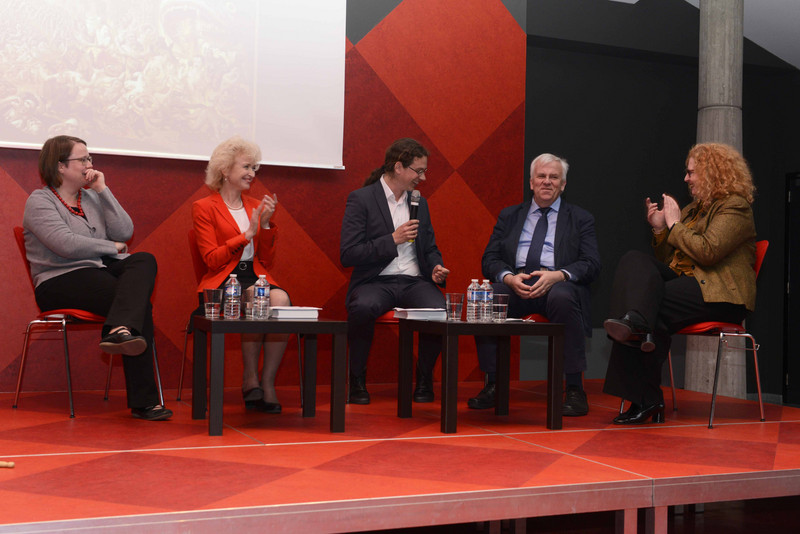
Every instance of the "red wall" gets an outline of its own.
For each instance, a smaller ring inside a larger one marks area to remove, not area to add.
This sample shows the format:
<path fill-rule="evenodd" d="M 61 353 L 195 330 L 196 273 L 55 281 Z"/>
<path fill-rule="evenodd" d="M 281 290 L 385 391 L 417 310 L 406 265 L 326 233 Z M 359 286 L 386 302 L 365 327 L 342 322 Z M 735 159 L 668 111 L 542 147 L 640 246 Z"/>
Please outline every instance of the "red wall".
<path fill-rule="evenodd" d="M 398 137 L 414 137 L 430 150 L 428 181 L 419 188 L 430 204 L 437 241 L 449 270 L 448 291 L 464 291 L 470 278 L 480 276 L 480 257 L 500 208 L 521 201 L 520 185 L 524 171 L 525 33 L 499 0 L 465 0 L 457 3 L 431 0 L 405 0 L 355 45 L 347 42 L 344 149 L 344 171 L 267 167 L 260 170 L 252 194 L 276 193 L 279 200 L 278 220 L 280 228 L 274 274 L 280 285 L 289 291 L 295 304 L 321 306 L 323 317 L 345 319 L 344 301 L 350 273 L 339 264 L 339 231 L 348 192 L 359 187 L 370 171 L 382 163 L 385 148 Z M 196 306 L 195 283 L 186 239 L 192 202 L 208 193 L 203 183 L 204 162 L 96 155 L 95 166 L 106 174 L 107 182 L 135 222 L 136 230 L 130 250 L 148 250 L 158 258 L 159 273 L 154 302 L 157 343 L 165 388 L 177 387 L 184 328 L 190 311 Z M 0 261 L 5 275 L 0 279 L 0 345 L 0 391 L 11 391 L 15 388 L 24 329 L 37 310 L 10 228 L 21 223 L 25 199 L 40 183 L 36 169 L 37 151 L 0 149 L 0 183 L 8 196 L 0 205 L 0 214 L 7 225 L 0 233 Z M 64 390 L 62 347 L 53 334 L 33 340 L 24 389 Z M 78 389 L 103 388 L 106 358 L 97 347 L 97 329 L 71 335 L 74 386 Z M 386 382 L 395 380 L 397 337 L 388 327 L 379 327 L 370 359 L 368 382 Z M 240 384 L 241 365 L 235 337 L 227 340 L 226 382 L 230 387 Z M 461 341 L 460 377 L 479 379 L 472 341 Z M 279 377 L 279 384 L 297 383 L 296 345 L 291 341 Z M 320 383 L 329 381 L 329 340 L 320 341 Z M 121 369 L 115 372 L 114 388 L 124 388 Z"/>

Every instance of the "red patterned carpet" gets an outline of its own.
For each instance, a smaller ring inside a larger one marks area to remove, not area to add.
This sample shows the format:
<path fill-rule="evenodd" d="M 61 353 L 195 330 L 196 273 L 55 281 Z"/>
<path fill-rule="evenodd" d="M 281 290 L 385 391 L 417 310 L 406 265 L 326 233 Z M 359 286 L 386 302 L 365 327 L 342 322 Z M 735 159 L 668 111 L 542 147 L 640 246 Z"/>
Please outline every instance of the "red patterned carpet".
<path fill-rule="evenodd" d="M 176 416 L 169 422 L 152 423 L 131 419 L 121 391 L 113 392 L 110 401 L 102 401 L 102 392 L 76 392 L 76 419 L 68 419 L 66 393 L 26 393 L 17 410 L 11 409 L 12 394 L 0 394 L 0 460 L 16 462 L 14 469 L 0 469 L 0 532 L 84 530 L 103 527 L 132 532 L 218 532 L 222 530 L 285 532 L 343 532 L 432 526 L 518 518 L 547 516 L 585 512 L 598 529 L 613 519 L 612 510 L 629 510 L 628 528 L 638 509 L 651 509 L 656 532 L 677 520 L 667 513 L 667 506 L 800 495 L 800 409 L 766 404 L 766 423 L 758 422 L 758 404 L 724 397 L 718 403 L 714 429 L 707 429 L 709 395 L 679 390 L 679 412 L 668 411 L 666 424 L 631 428 L 609 425 L 618 407 L 617 399 L 600 394 L 601 382 L 588 383 L 591 411 L 585 418 L 565 418 L 563 431 L 545 430 L 544 382 L 513 383 L 510 416 L 498 417 L 491 411 L 468 411 L 465 399 L 480 389 L 477 383 L 461 383 L 458 434 L 440 434 L 438 404 L 415 405 L 412 419 L 396 418 L 396 388 L 392 385 L 371 385 L 372 405 L 347 407 L 346 433 L 332 435 L 328 430 L 328 387 L 319 388 L 316 418 L 301 418 L 297 388 L 280 388 L 284 413 L 276 416 L 244 411 L 237 389 L 226 390 L 224 436 L 208 437 L 206 420 L 192 420 L 188 391 L 181 402 L 168 402 Z M 455 527 L 441 527 L 440 532 L 453 532 Z"/>

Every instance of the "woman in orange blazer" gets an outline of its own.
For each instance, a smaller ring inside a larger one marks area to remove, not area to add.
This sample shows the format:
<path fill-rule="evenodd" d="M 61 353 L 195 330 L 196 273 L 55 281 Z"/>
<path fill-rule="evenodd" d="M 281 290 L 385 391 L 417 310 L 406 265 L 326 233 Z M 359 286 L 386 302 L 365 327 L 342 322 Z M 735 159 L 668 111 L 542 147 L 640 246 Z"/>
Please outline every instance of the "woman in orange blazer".
<path fill-rule="evenodd" d="M 278 287 L 267 269 L 272 260 L 277 230 L 273 217 L 277 204 L 277 196 L 264 196 L 261 200 L 241 194 L 249 190 L 259 166 L 261 154 L 258 146 L 237 136 L 221 143 L 213 152 L 206 170 L 205 184 L 213 191 L 209 196 L 195 202 L 192 209 L 193 222 L 198 248 L 208 270 L 197 287 L 202 300 L 202 289 L 222 287 L 231 273 L 236 273 L 244 291 L 250 292 L 259 275 L 264 274 L 270 284 L 270 303 L 274 306 L 290 305 L 290 300 L 286 291 Z M 269 413 L 280 413 L 281 409 L 274 387 L 275 377 L 286 347 L 288 335 L 242 334 L 243 374 L 242 392 L 246 407 Z M 264 365 L 259 379 L 258 366 L 262 345 L 264 350 Z"/>

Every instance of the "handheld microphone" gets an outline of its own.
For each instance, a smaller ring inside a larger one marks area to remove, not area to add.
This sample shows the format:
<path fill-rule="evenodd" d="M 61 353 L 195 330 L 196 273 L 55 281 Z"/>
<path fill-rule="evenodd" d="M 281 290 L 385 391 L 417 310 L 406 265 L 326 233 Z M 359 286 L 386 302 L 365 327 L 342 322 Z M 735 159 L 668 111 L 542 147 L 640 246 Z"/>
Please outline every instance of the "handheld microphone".
<path fill-rule="evenodd" d="M 419 191 L 415 189 L 411 193 L 409 201 L 409 211 L 410 219 L 417 219 L 418 212 L 420 200 L 420 196 L 421 196 Z"/>
<path fill-rule="evenodd" d="M 416 189 L 411 192 L 411 195 L 409 201 L 409 213 L 410 219 L 417 219 L 419 207 L 420 199 L 420 192 Z M 414 240 L 412 239 L 408 241 L 413 244 Z"/>

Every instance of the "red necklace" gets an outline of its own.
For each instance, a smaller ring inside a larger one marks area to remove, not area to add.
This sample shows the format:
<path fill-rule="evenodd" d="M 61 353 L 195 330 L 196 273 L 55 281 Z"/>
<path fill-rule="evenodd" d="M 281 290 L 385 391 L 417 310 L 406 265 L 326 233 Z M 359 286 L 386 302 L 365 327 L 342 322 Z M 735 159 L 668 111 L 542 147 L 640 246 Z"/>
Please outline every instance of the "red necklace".
<path fill-rule="evenodd" d="M 53 187 L 49 187 L 50 189 L 66 208 L 73 214 L 85 218 L 85 214 L 81 207 L 81 192 L 79 189 L 77 196 L 77 207 L 73 207 L 68 205 L 59 194 Z"/>

